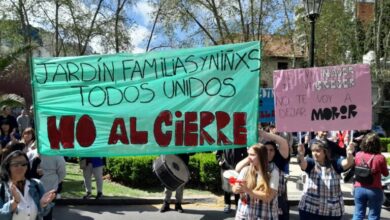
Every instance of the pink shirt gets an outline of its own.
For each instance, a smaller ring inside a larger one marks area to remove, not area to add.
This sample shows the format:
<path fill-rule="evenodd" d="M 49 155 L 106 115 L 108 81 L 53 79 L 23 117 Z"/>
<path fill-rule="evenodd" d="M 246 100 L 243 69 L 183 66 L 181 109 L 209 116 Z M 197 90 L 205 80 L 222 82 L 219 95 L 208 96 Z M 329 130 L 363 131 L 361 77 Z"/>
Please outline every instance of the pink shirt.
<path fill-rule="evenodd" d="M 377 188 L 382 189 L 381 180 L 381 175 L 385 176 L 389 176 L 389 172 L 387 168 L 387 163 L 385 157 L 381 154 L 373 154 L 368 153 L 361 151 L 356 154 L 355 160 L 355 164 L 360 164 L 362 157 L 367 164 L 368 164 L 372 171 L 373 175 L 373 183 L 371 184 L 364 184 L 357 181 L 356 180 L 354 186 L 356 187 L 360 187 Z M 371 157 L 374 155 L 374 157 L 369 164 L 368 162 L 371 158 Z"/>

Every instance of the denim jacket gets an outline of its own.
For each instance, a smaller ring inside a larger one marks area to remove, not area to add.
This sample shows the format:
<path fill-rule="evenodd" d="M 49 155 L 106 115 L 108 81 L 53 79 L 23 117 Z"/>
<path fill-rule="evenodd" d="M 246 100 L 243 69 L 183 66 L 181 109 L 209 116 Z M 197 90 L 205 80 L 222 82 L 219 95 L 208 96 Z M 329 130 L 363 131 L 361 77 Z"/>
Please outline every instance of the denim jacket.
<path fill-rule="evenodd" d="M 40 220 L 43 219 L 43 216 L 47 215 L 54 204 L 52 203 L 43 208 L 40 205 L 40 200 L 44 194 L 45 192 L 43 187 L 39 180 L 33 179 L 29 179 L 30 183 L 28 192 L 33 199 L 38 209 L 38 214 L 36 220 Z M 8 185 L 5 181 L 0 183 L 0 219 L 3 220 L 12 220 L 13 213 L 11 203 L 12 205 L 12 194 Z M 2 194 L 2 189 L 1 188 L 5 189 L 4 190 L 4 198 L 1 194 Z"/>

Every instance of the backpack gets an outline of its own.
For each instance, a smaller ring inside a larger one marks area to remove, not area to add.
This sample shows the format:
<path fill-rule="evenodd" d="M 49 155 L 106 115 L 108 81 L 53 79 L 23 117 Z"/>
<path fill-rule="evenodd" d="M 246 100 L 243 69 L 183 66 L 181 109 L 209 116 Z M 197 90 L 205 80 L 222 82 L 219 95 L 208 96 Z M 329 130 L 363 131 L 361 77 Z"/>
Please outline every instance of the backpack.
<path fill-rule="evenodd" d="M 364 160 L 364 158 L 361 158 L 361 161 L 359 165 L 355 165 L 355 180 L 363 184 L 372 184 L 373 180 L 372 170 L 371 170 L 370 166 L 369 166 L 375 155 L 373 155 L 367 163 Z"/>

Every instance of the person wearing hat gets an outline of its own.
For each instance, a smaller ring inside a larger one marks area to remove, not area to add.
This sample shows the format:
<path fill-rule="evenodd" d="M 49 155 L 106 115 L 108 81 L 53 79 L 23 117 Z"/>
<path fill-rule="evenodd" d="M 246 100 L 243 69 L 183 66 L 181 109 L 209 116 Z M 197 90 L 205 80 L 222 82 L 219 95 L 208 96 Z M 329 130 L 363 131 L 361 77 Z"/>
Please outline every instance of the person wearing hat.
<path fill-rule="evenodd" d="M 337 159 L 332 159 L 330 150 L 326 142 L 321 140 L 317 140 L 311 144 L 312 158 L 308 157 L 304 158 L 305 152 L 305 148 L 301 143 L 298 147 L 298 162 L 301 168 L 307 175 L 308 180 L 305 183 L 303 194 L 298 206 L 300 218 L 301 220 L 310 219 L 315 219 L 319 220 L 324 219 L 341 219 L 344 212 L 344 205 L 340 182 L 341 177 L 340 173 L 350 168 L 354 163 L 354 159 L 353 155 L 355 143 L 351 142 L 347 148 L 347 158 L 341 157 Z"/>

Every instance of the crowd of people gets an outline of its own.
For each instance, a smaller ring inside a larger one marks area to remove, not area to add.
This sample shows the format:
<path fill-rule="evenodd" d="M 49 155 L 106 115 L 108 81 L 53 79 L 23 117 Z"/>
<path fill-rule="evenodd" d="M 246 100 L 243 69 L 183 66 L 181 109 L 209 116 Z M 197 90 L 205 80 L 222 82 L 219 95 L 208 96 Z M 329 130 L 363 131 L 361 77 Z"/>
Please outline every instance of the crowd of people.
<path fill-rule="evenodd" d="M 383 192 L 381 184 L 381 177 L 389 174 L 385 157 L 381 153 L 380 139 L 376 133 L 368 131 L 358 131 L 352 139 L 345 138 L 345 134 L 334 137 L 325 131 L 318 131 L 311 137 L 310 133 L 303 137 L 304 141 L 298 145 L 297 160 L 301 170 L 305 173 L 306 179 L 303 193 L 298 206 L 300 219 L 304 220 L 315 219 L 342 219 L 344 212 L 344 206 L 341 188 L 341 173 L 347 171 L 356 166 L 356 168 L 362 166 L 362 162 L 367 161 L 364 165 L 370 170 L 372 177 L 370 182 L 363 181 L 367 177 L 354 179 L 354 197 L 355 207 L 353 220 L 364 219 L 368 208 L 368 219 L 380 219 L 381 207 L 383 199 Z M 262 140 L 248 149 L 248 157 L 237 164 L 235 170 L 239 172 L 238 180 L 233 187 L 233 192 L 242 196 L 238 204 L 236 212 L 236 219 L 289 219 L 287 196 L 284 177 L 288 174 L 289 154 L 287 140 L 280 140 L 276 134 L 267 133 L 260 129 L 260 136 Z"/>
<path fill-rule="evenodd" d="M 0 160 L 1 164 L 0 175 L 0 219 L 36 219 L 51 220 L 53 211 L 53 200 L 61 198 L 61 194 L 63 182 L 66 175 L 66 165 L 64 156 L 48 156 L 39 154 L 36 144 L 36 135 L 34 127 L 33 107 L 31 106 L 29 111 L 22 109 L 19 116 L 15 118 L 12 114 L 12 108 L 6 105 L 1 107 L 0 124 Z M 103 167 L 104 162 L 102 158 L 86 158 L 79 161 L 85 161 L 86 166 L 82 168 L 84 179 L 84 183 L 86 194 L 83 198 L 87 199 L 91 197 L 91 182 L 93 173 L 96 180 L 98 192 L 96 198 L 101 198 L 103 195 Z"/>
<path fill-rule="evenodd" d="M 381 149 L 379 136 L 375 132 L 368 131 L 334 131 L 330 132 L 326 131 L 309 132 L 302 136 L 302 143 L 298 144 L 296 157 L 299 165 L 306 179 L 301 199 L 298 206 L 300 219 L 304 220 L 319 219 L 342 219 L 344 212 L 343 195 L 341 189 L 342 173 L 351 173 L 355 166 L 360 166 L 362 161 L 366 161 L 365 165 L 372 171 L 372 182 L 363 182 L 358 179 L 354 179 L 354 197 L 355 207 L 353 219 L 358 220 L 364 219 L 368 210 L 368 219 L 380 219 L 381 207 L 383 199 L 383 192 L 381 184 L 381 177 L 389 174 L 385 157 L 381 153 Z M 271 125 L 266 128 L 259 128 L 259 143 L 249 147 L 220 150 L 216 152 L 216 158 L 221 170 L 222 186 L 224 193 L 224 212 L 229 214 L 232 210 L 231 196 L 234 196 L 237 220 L 266 219 L 289 219 L 289 208 L 286 183 L 289 172 L 290 158 L 293 154 L 292 149 L 292 135 L 285 132 L 278 132 L 275 126 Z M 240 174 L 234 184 L 230 185 L 228 179 L 222 174 L 228 170 L 234 170 Z M 165 199 L 160 212 L 167 212 L 167 203 Z M 181 187 L 180 196 L 180 203 L 183 196 Z"/>
<path fill-rule="evenodd" d="M 383 196 L 381 177 L 389 174 L 385 157 L 381 153 L 380 139 L 374 132 L 366 131 L 355 131 L 350 138 L 351 132 L 345 131 L 318 131 L 314 133 L 309 132 L 301 137 L 296 156 L 298 163 L 306 178 L 303 194 L 298 206 L 300 219 L 341 219 L 344 213 L 343 195 L 341 189 L 341 173 L 363 167 L 367 167 L 371 178 L 368 182 L 363 178 L 354 180 L 354 192 L 355 208 L 353 220 L 364 219 L 368 208 L 368 219 L 380 219 L 381 207 Z M 66 175 L 65 160 L 63 156 L 49 156 L 39 155 L 37 150 L 32 111 L 22 110 L 17 118 L 12 116 L 10 106 L 3 106 L 0 121 L 1 166 L 0 175 L 0 219 L 21 219 L 25 216 L 34 216 L 26 219 L 52 219 L 53 201 L 60 196 L 63 181 Z M 285 132 L 278 132 L 275 126 L 271 125 L 266 128 L 259 128 L 259 142 L 253 146 L 240 148 L 220 150 L 216 152 L 216 159 L 221 169 L 222 188 L 224 192 L 224 212 L 229 213 L 233 211 L 231 197 L 234 196 L 234 203 L 236 214 L 236 219 L 289 219 L 289 209 L 286 183 L 289 172 L 290 158 L 293 154 L 292 149 L 292 135 Z M 92 197 L 91 175 L 95 176 L 97 193 L 95 199 L 103 197 L 103 169 L 105 162 L 103 158 L 80 158 L 80 167 L 83 172 L 86 195 L 82 198 L 87 199 Z M 183 212 L 182 204 L 184 184 L 176 190 L 175 211 Z M 161 212 L 170 211 L 169 207 L 172 190 L 165 189 L 165 196 Z M 231 185 L 223 173 L 228 170 L 235 170 L 238 174 L 237 181 Z M 190 154 L 180 154 L 179 156 L 187 166 Z"/>

